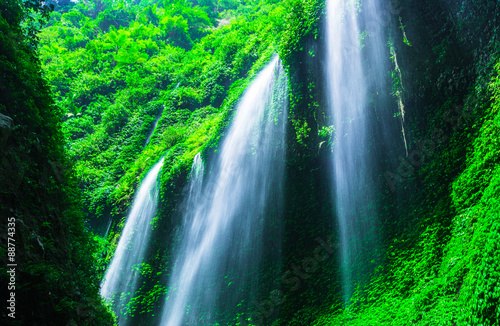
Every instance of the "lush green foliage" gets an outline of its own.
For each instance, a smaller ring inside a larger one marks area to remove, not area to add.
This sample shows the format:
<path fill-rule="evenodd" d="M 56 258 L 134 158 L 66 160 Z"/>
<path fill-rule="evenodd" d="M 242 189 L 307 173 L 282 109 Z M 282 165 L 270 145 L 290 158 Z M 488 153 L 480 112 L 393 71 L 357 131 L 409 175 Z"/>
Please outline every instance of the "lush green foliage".
<path fill-rule="evenodd" d="M 145 170 L 172 146 L 187 151 L 185 165 L 189 161 L 227 116 L 230 105 L 221 110 L 223 101 L 233 104 L 243 89 L 243 84 L 232 84 L 240 78 L 252 73 L 275 52 L 277 24 L 284 10 L 269 3 L 252 6 L 252 14 L 242 15 L 250 10 L 244 10 L 232 2 L 227 2 L 227 12 L 218 4 L 218 10 L 231 19 L 231 24 L 226 26 L 213 20 L 213 6 L 199 7 L 185 1 L 135 5 L 123 2 L 96 3 L 94 9 L 79 3 L 65 12 L 54 12 L 48 25 L 41 33 L 41 57 L 47 77 L 65 114 L 64 131 L 71 140 L 69 144 L 70 158 L 76 162 L 75 168 L 84 196 L 85 205 L 91 217 L 99 218 L 108 213 L 114 203 L 129 204 L 140 174 Z M 144 148 L 148 132 L 157 116 L 161 117 L 148 145 Z M 248 72 L 258 58 L 259 62 L 252 72 Z M 124 209 L 118 209 L 117 216 L 123 216 Z"/>

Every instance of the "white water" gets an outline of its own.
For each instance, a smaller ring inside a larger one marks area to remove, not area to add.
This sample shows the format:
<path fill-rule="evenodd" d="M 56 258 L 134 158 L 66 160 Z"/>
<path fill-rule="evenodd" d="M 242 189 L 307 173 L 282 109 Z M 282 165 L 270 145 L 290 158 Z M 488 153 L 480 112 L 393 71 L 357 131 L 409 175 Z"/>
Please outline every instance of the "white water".
<path fill-rule="evenodd" d="M 154 131 L 155 131 L 156 128 L 159 120 L 161 116 L 158 116 L 155 121 L 151 130 L 145 142 L 144 146 L 145 146 L 149 143 Z"/>
<path fill-rule="evenodd" d="M 258 268 L 263 256 L 263 235 L 268 224 L 279 225 L 280 221 L 269 221 L 268 206 L 279 207 L 284 165 L 284 136 L 286 116 L 286 82 L 278 92 L 272 90 L 279 86 L 276 81 L 279 75 L 284 74 L 277 57 L 262 70 L 248 88 L 238 104 L 231 126 L 202 182 L 203 165 L 198 155 L 194 161 L 187 202 L 185 206 L 180 244 L 173 256 L 175 263 L 169 280 L 167 297 L 160 325 L 174 326 L 183 325 L 211 325 L 217 322 L 223 324 L 220 315 L 236 309 L 242 298 L 251 303 L 253 287 L 249 284 L 256 279 Z M 272 229 L 274 240 L 280 243 L 280 227 Z"/>
<path fill-rule="evenodd" d="M 145 142 L 144 147 L 148 145 L 154 132 L 155 131 L 160 118 L 161 118 L 162 115 L 164 110 L 165 110 L 165 105 L 163 105 L 163 107 L 159 114 L 157 116 L 154 123 L 152 128 Z"/>
<path fill-rule="evenodd" d="M 374 199 L 374 170 L 373 149 L 370 144 L 372 126 L 377 123 L 368 110 L 373 109 L 369 103 L 368 94 L 375 89 L 379 90 L 383 88 L 385 75 L 387 71 L 384 62 L 387 51 L 385 47 L 383 21 L 380 20 L 379 0 L 354 1 L 346 0 L 327 0 L 327 68 L 326 75 L 329 96 L 328 100 L 332 122 L 335 127 L 335 143 L 333 151 L 333 176 L 337 219 L 339 228 L 342 283 L 344 302 L 347 305 L 353 293 L 354 284 L 359 282 L 360 275 L 370 269 L 369 265 L 374 264 L 377 241 L 376 227 L 377 223 L 377 211 Z M 360 41 L 363 37 L 368 45 L 363 48 Z"/>
<path fill-rule="evenodd" d="M 142 182 L 136 194 L 134 200 L 112 260 L 107 270 L 101 285 L 100 293 L 108 302 L 112 302 L 119 319 L 119 325 L 122 326 L 126 324 L 126 319 L 120 311 L 129 302 L 130 298 L 136 291 L 139 274 L 140 265 L 147 247 L 151 228 L 150 222 L 155 217 L 159 191 L 158 175 L 163 162 L 163 158 L 161 158 L 148 173 Z"/>

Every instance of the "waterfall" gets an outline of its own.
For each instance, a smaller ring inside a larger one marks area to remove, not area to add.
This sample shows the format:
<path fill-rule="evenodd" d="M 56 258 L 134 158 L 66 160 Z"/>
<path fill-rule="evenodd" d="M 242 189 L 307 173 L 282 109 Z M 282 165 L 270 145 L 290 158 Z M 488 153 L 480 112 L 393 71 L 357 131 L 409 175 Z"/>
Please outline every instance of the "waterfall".
<path fill-rule="evenodd" d="M 154 132 L 156 129 L 158 123 L 165 109 L 165 105 L 164 104 L 161 110 L 157 115 L 154 122 L 152 127 L 150 131 L 144 144 L 144 147 L 148 145 Z"/>
<path fill-rule="evenodd" d="M 237 105 L 235 115 L 226 136 L 205 172 L 199 156 L 194 161 L 187 202 L 184 208 L 183 222 L 179 245 L 173 256 L 174 263 L 169 281 L 167 297 L 160 324 L 169 326 L 190 325 L 227 324 L 231 322 L 223 319 L 234 312 L 242 302 L 246 304 L 258 293 L 259 268 L 268 255 L 274 256 L 266 261 L 278 261 L 281 232 L 279 211 L 281 200 L 284 163 L 284 140 L 286 116 L 286 77 L 276 56 L 258 75 L 245 92 Z M 268 241 L 264 252 L 263 241 Z"/>
<path fill-rule="evenodd" d="M 159 120 L 161 116 L 162 115 L 160 115 L 156 117 L 155 121 L 151 130 L 145 142 L 144 146 L 146 146 L 148 145 L 151 138 L 157 126 Z"/>
<path fill-rule="evenodd" d="M 133 201 L 132 206 L 113 257 L 102 282 L 100 292 L 102 296 L 112 303 L 119 318 L 119 325 L 122 326 L 126 324 L 126 319 L 123 312 L 130 299 L 135 293 L 139 276 L 140 267 L 148 242 L 151 229 L 150 222 L 155 217 L 159 191 L 158 175 L 163 162 L 163 156 L 148 173 L 142 182 Z"/>
<path fill-rule="evenodd" d="M 385 63 L 389 57 L 385 46 L 383 22 L 379 0 L 354 1 L 344 0 L 328 0 L 327 5 L 326 38 L 326 78 L 329 112 L 332 118 L 331 122 L 335 128 L 332 167 L 337 220 L 339 231 L 342 286 L 344 304 L 348 304 L 353 292 L 354 285 L 362 282 L 373 270 L 377 261 L 377 209 L 375 199 L 376 167 L 373 138 L 378 120 L 373 113 L 373 93 L 384 93 L 388 68 Z"/>

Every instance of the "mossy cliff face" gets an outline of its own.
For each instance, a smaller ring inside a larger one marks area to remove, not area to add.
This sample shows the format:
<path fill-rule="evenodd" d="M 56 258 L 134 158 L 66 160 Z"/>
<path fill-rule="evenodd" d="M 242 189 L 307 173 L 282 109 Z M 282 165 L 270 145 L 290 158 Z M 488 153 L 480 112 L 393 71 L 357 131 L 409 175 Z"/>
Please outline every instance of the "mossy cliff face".
<path fill-rule="evenodd" d="M 351 306 L 344 310 L 332 306 L 316 318 L 315 325 L 337 324 L 368 325 L 382 324 L 498 325 L 500 292 L 491 280 L 498 274 L 497 252 L 492 248 L 498 248 L 498 162 L 498 117 L 499 3 L 489 1 L 465 2 L 459 6 L 451 1 L 434 2 L 399 1 L 399 10 L 387 32 L 394 70 L 391 72 L 396 113 L 400 102 L 404 105 L 404 126 L 407 151 L 399 146 L 383 165 L 382 174 L 386 180 L 386 191 L 381 193 L 378 199 L 382 210 L 380 228 L 384 258 L 378 270 L 353 298 Z M 306 309 L 306 314 L 317 310 L 311 307 Z"/>
<path fill-rule="evenodd" d="M 98 277 L 95 267 L 96 263 L 91 254 L 95 249 L 89 233 L 84 226 L 72 170 L 66 159 L 60 127 L 60 112 L 54 104 L 47 84 L 41 77 L 41 68 L 35 52 L 36 40 L 33 36 L 32 22 L 18 2 L 3 2 L 0 6 L 0 106 L 1 121 L 0 168 L 0 204 L 2 253 L 0 261 L 4 267 L 10 262 L 9 273 L 2 272 L 2 282 L 1 297 L 16 301 L 12 310 L 2 309 L 1 318 L 4 325 L 113 325 L 112 315 L 103 304 L 98 292 Z M 41 13 L 45 10 L 39 2 L 28 4 Z M 20 24 L 23 20 L 27 26 L 21 30 Z"/>

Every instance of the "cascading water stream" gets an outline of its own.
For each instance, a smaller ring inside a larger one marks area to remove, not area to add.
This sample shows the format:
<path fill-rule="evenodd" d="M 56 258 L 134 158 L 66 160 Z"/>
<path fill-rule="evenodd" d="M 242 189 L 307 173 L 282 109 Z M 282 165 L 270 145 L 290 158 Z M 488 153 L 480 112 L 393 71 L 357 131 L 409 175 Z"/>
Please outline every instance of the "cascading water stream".
<path fill-rule="evenodd" d="M 345 0 L 327 0 L 326 48 L 328 100 L 329 109 L 335 129 L 333 155 L 333 174 L 336 211 L 339 230 L 342 285 L 344 304 L 347 305 L 353 293 L 354 284 L 361 282 L 361 278 L 373 271 L 377 258 L 376 251 L 378 242 L 376 229 L 377 225 L 377 210 L 375 202 L 375 170 L 374 150 L 370 143 L 376 121 L 370 118 L 370 95 L 374 89 L 383 89 L 387 70 L 384 61 L 386 53 L 378 0 L 355 1 Z"/>
<path fill-rule="evenodd" d="M 121 310 L 130 300 L 130 295 L 133 295 L 137 288 L 138 270 L 137 266 L 141 264 L 147 247 L 151 228 L 150 222 L 155 217 L 159 191 L 158 175 L 163 162 L 163 156 L 147 174 L 140 186 L 134 199 L 118 244 L 115 253 L 102 282 L 100 292 L 102 296 L 112 303 L 118 316 L 119 326 L 125 325 L 127 321 Z"/>
<path fill-rule="evenodd" d="M 150 132 L 145 142 L 144 146 L 146 146 L 148 145 L 153 134 L 157 126 L 159 120 L 161 116 L 160 114 L 156 119 Z"/>
<path fill-rule="evenodd" d="M 284 164 L 284 140 L 286 116 L 286 78 L 277 57 L 261 71 L 240 100 L 230 127 L 208 171 L 203 176 L 203 165 L 198 155 L 195 159 L 192 170 L 188 198 L 185 205 L 180 243 L 174 254 L 175 261 L 169 280 L 167 297 L 160 324 L 169 326 L 190 325 L 227 324 L 221 321 L 221 314 L 230 314 L 243 299 L 251 303 L 252 293 L 258 290 L 251 283 L 258 279 L 258 270 L 264 255 L 278 252 L 281 234 L 280 219 L 273 216 L 280 207 Z M 263 251 L 263 241 L 271 241 L 264 235 L 272 232 L 276 246 Z"/>
<path fill-rule="evenodd" d="M 150 133 L 149 133 L 147 138 L 144 144 L 144 147 L 148 145 L 154 132 L 155 131 L 159 121 L 162 116 L 164 109 L 165 111 L 165 107 L 164 104 L 162 110 L 158 113 L 151 129 Z"/>

